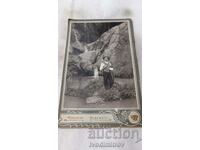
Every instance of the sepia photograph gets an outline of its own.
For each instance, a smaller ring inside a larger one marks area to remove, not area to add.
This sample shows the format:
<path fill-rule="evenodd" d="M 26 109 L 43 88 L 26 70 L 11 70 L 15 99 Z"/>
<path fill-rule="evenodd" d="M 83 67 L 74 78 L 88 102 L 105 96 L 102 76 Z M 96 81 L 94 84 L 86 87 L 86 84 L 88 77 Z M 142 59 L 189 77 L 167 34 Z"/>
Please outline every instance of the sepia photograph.
<path fill-rule="evenodd" d="M 134 40 L 130 28 L 131 24 L 130 20 L 123 19 L 121 20 L 69 20 L 68 29 L 68 38 L 64 65 L 61 98 L 60 110 L 63 111 L 72 110 L 81 112 L 84 112 L 79 110 L 92 110 L 131 109 L 136 109 L 140 108 L 139 91 L 137 71 L 136 65 L 135 49 L 133 41 Z"/>
<path fill-rule="evenodd" d="M 136 94 L 134 85 L 134 81 L 132 57 L 130 46 L 128 30 L 128 24 L 125 22 L 105 22 L 103 23 L 100 22 L 96 23 L 72 23 L 71 26 L 70 43 L 67 61 L 67 69 L 66 84 L 64 96 L 64 107 L 67 108 L 108 107 L 132 107 L 137 105 L 136 98 Z"/>

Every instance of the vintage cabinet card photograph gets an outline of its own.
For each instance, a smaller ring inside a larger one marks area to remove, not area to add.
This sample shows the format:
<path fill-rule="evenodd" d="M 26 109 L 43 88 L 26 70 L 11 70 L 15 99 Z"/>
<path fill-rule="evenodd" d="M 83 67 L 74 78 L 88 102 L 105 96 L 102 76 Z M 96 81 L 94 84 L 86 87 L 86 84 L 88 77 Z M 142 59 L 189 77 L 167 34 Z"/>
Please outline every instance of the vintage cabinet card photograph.
<path fill-rule="evenodd" d="M 61 89 L 59 111 L 59 127 L 71 128 L 75 127 L 79 128 L 86 127 L 141 127 L 142 123 L 142 105 L 140 84 L 137 61 L 137 56 L 135 48 L 134 33 L 132 20 L 128 19 L 92 20 L 70 20 L 68 22 L 68 34 L 66 44 L 64 64 Z"/>

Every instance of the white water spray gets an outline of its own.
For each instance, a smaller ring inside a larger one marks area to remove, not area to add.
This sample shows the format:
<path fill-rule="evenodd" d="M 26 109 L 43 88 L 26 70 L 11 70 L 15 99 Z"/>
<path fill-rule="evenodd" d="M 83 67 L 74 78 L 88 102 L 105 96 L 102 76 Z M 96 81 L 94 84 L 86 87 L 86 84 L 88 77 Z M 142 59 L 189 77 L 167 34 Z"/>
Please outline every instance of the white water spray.
<path fill-rule="evenodd" d="M 98 68 L 96 66 L 94 69 L 94 78 L 98 78 Z"/>

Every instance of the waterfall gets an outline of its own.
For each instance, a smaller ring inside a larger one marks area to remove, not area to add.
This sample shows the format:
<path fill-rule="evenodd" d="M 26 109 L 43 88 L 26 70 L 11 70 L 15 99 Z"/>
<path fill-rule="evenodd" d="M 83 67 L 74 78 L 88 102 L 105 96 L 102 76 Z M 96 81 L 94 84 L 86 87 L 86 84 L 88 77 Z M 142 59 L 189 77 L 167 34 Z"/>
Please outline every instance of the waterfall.
<path fill-rule="evenodd" d="M 98 68 L 96 66 L 94 69 L 94 78 L 98 78 Z"/>
<path fill-rule="evenodd" d="M 88 52 L 88 49 L 86 45 L 84 47 L 85 52 Z"/>

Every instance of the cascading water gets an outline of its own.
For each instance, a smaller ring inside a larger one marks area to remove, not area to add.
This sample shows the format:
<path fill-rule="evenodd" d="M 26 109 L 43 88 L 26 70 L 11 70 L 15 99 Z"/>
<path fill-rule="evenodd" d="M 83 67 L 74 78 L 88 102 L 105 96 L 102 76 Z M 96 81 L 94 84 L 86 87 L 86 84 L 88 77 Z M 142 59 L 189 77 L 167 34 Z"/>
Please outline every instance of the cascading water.
<path fill-rule="evenodd" d="M 86 52 L 88 52 L 88 50 L 87 46 L 84 46 L 85 53 Z"/>
<path fill-rule="evenodd" d="M 99 77 L 98 74 L 98 68 L 96 66 L 94 69 L 94 78 L 98 78 Z"/>

